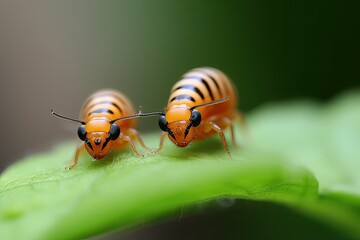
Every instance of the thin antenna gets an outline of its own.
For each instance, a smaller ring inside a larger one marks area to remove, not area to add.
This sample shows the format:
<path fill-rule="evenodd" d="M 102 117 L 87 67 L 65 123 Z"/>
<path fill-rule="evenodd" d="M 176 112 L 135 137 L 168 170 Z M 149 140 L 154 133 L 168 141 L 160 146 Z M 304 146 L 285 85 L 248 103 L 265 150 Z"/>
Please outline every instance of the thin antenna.
<path fill-rule="evenodd" d="M 51 109 L 51 113 L 56 116 L 60 118 L 76 122 L 80 123 L 84 125 L 86 124 L 85 122 L 78 120 L 63 116 L 53 111 L 55 110 Z"/>
<path fill-rule="evenodd" d="M 230 98 L 231 97 L 227 96 L 222 98 L 221 99 L 215 100 L 211 102 L 206 103 L 197 105 L 192 107 L 192 108 L 189 109 L 192 110 L 196 108 L 207 106 L 218 104 L 229 100 Z"/>
<path fill-rule="evenodd" d="M 164 115 L 164 113 L 162 112 L 157 112 L 145 113 L 141 113 L 141 111 L 139 111 L 139 113 L 132 115 L 121 117 L 110 121 L 111 125 L 112 124 L 117 121 L 122 120 L 137 118 L 143 117 L 158 116 Z"/>

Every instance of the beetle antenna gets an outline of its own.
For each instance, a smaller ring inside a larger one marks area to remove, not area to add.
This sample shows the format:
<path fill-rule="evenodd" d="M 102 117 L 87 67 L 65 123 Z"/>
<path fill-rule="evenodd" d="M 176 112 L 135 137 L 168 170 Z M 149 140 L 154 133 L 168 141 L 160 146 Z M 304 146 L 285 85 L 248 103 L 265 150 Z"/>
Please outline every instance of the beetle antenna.
<path fill-rule="evenodd" d="M 226 96 L 220 99 L 216 100 L 215 100 L 211 102 L 206 103 L 197 105 L 190 108 L 190 110 L 192 110 L 196 108 L 207 106 L 213 105 L 228 101 L 231 98 L 228 96 Z"/>
<path fill-rule="evenodd" d="M 154 112 L 146 113 L 142 113 L 140 109 L 139 112 L 137 114 L 131 115 L 126 116 L 115 119 L 110 121 L 111 125 L 112 124 L 117 121 L 122 120 L 138 118 L 142 117 L 159 116 L 164 115 L 164 113 L 162 112 Z"/>
<path fill-rule="evenodd" d="M 61 115 L 57 113 L 52 109 L 51 108 L 51 113 L 56 116 L 60 118 L 76 122 L 81 123 L 83 125 L 87 124 L 86 123 L 82 121 L 74 119 L 64 116 Z"/>

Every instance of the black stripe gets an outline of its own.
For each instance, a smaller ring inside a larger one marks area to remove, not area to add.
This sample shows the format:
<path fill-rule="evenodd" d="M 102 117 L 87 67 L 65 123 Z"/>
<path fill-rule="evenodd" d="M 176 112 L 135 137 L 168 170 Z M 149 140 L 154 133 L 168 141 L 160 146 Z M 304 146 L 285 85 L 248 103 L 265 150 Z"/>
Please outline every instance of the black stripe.
<path fill-rule="evenodd" d="M 91 150 L 93 150 L 93 148 L 90 141 L 88 140 L 90 139 L 86 139 L 85 141 L 87 145 L 88 145 Z"/>
<path fill-rule="evenodd" d="M 223 96 L 220 86 L 219 87 L 218 83 L 213 76 L 201 70 L 198 71 L 202 73 L 211 79 L 215 84 L 219 92 L 220 96 Z"/>
<path fill-rule="evenodd" d="M 176 141 L 176 138 L 174 134 L 171 129 L 168 129 L 168 132 L 172 138 L 173 137 Z"/>
<path fill-rule="evenodd" d="M 189 131 L 192 126 L 192 122 L 190 122 L 190 123 L 186 128 L 184 134 L 184 138 L 186 138 L 187 134 L 188 136 Z"/>
<path fill-rule="evenodd" d="M 206 81 L 206 80 L 203 79 L 203 78 L 195 76 L 187 76 L 189 77 L 185 77 L 184 80 L 187 79 L 191 80 L 191 79 L 195 80 L 200 81 L 204 84 L 208 91 L 212 101 L 214 100 L 214 98 L 211 90 L 210 87 Z"/>
<path fill-rule="evenodd" d="M 106 147 L 110 140 L 110 138 L 107 138 L 104 143 L 102 147 L 102 150 Z"/>
<path fill-rule="evenodd" d="M 179 89 L 187 89 L 192 90 L 197 92 L 195 93 L 198 93 L 201 98 L 204 99 L 204 95 L 203 94 L 196 86 L 192 85 L 182 85 L 184 86 L 180 86 L 173 91 L 174 92 Z"/>
<path fill-rule="evenodd" d="M 123 107 L 126 112 L 126 109 L 131 112 L 132 110 L 127 99 L 124 96 L 124 99 L 120 93 L 119 95 L 121 96 L 115 95 L 111 96 L 113 97 L 119 101 L 123 106 Z"/>
<path fill-rule="evenodd" d="M 98 102 L 93 104 L 86 109 L 90 109 L 97 105 L 102 104 L 111 104 L 117 108 L 120 112 L 121 114 L 122 112 L 122 111 L 120 107 L 115 103 L 111 101 L 100 101 L 102 102 Z"/>
<path fill-rule="evenodd" d="M 98 109 L 93 111 L 88 114 L 88 116 L 89 116 L 96 113 L 107 113 L 114 114 L 114 112 L 112 110 L 104 108 L 100 108 L 102 109 Z"/>
<path fill-rule="evenodd" d="M 183 94 L 176 96 L 169 101 L 171 102 L 175 100 L 189 99 L 190 100 L 193 102 L 195 102 L 195 99 L 192 97 L 188 95 Z"/>

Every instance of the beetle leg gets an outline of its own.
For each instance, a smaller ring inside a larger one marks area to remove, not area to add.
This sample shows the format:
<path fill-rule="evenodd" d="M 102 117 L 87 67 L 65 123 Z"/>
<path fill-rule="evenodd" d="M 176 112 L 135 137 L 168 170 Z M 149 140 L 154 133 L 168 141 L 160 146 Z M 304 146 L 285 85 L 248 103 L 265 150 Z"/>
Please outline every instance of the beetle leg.
<path fill-rule="evenodd" d="M 144 157 L 144 154 L 141 154 L 137 149 L 131 137 L 123 134 L 122 133 L 121 138 L 122 140 L 129 143 L 132 149 L 135 153 L 136 155 L 140 157 Z"/>
<path fill-rule="evenodd" d="M 141 137 L 140 138 L 140 134 L 137 132 L 138 131 L 132 128 L 131 128 L 127 130 L 128 135 L 130 138 L 134 138 L 136 140 L 141 144 L 141 146 L 150 152 L 152 152 L 152 150 L 144 144 L 144 143 Z"/>
<path fill-rule="evenodd" d="M 164 140 L 167 135 L 167 133 L 166 132 L 162 132 L 162 134 L 160 138 L 159 148 L 153 151 L 153 153 L 157 153 L 158 152 L 162 149 Z"/>
<path fill-rule="evenodd" d="M 207 124 L 209 124 L 211 128 L 217 132 L 227 153 L 230 158 L 232 159 L 231 154 L 228 147 L 225 136 L 224 135 L 223 130 L 216 124 L 213 122 L 211 121 Z"/>
<path fill-rule="evenodd" d="M 222 117 L 222 120 L 229 126 L 230 130 L 231 138 L 232 138 L 232 142 L 235 147 L 238 147 L 239 146 L 236 141 L 235 136 L 233 122 L 232 120 L 226 117 Z"/>
<path fill-rule="evenodd" d="M 72 169 L 77 165 L 80 153 L 85 149 L 84 146 L 84 142 L 81 142 L 78 146 L 76 151 L 75 156 L 74 156 L 72 165 L 69 167 L 65 167 L 68 168 L 71 170 Z"/>

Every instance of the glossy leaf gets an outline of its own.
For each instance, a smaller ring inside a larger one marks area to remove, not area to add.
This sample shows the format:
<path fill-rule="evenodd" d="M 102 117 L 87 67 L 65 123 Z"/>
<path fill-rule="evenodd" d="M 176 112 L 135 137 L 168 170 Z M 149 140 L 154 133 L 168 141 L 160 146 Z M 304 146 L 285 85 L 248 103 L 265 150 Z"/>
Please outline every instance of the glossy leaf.
<path fill-rule="evenodd" d="M 182 150 L 167 142 L 163 152 L 138 159 L 130 150 L 116 151 L 103 161 L 94 162 L 87 154 L 82 155 L 79 165 L 73 170 L 69 171 L 64 168 L 72 156 L 76 147 L 76 143 L 67 143 L 50 152 L 30 157 L 13 165 L 4 172 L 0 179 L 0 239 L 52 239 L 56 238 L 69 239 L 89 237 L 112 230 L 140 226 L 144 223 L 170 215 L 177 209 L 211 199 L 227 196 L 257 201 L 275 202 L 292 208 L 343 232 L 344 236 L 360 237 L 360 174 L 359 176 L 360 158 L 360 92 L 352 92 L 342 96 L 330 103 L 324 105 L 310 101 L 301 101 L 269 104 L 253 111 L 248 118 L 251 135 L 251 142 L 246 142 L 243 138 L 239 139 L 243 147 L 239 148 L 230 147 L 234 160 L 229 159 L 217 136 L 194 144 Z M 144 136 L 144 141 L 155 148 L 159 138 L 158 132 Z M 237 130 L 237 136 L 241 136 L 241 131 Z"/>

